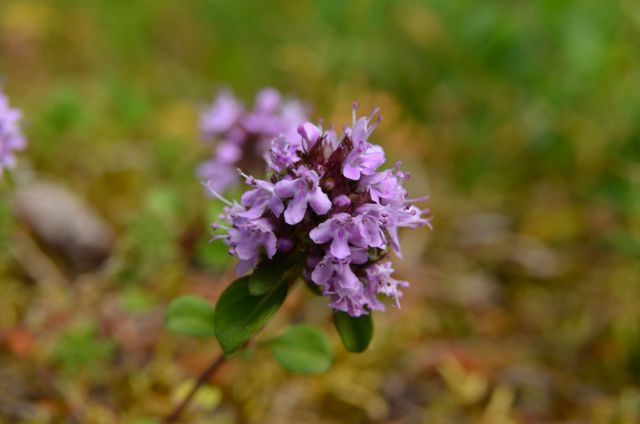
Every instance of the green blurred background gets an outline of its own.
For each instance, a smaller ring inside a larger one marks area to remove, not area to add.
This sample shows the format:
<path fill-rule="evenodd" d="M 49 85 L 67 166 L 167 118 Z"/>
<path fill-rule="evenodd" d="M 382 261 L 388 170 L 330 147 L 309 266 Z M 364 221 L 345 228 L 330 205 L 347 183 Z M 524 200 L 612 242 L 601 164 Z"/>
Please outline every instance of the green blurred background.
<path fill-rule="evenodd" d="M 184 423 L 460 423 L 561 422 L 640 423 L 640 3 L 633 0 L 497 0 L 265 1 L 195 0 L 3 0 L 0 4 L 0 75 L 13 104 L 23 109 L 30 146 L 22 154 L 14 188 L 2 187 L 0 207 L 0 422 L 155 423 L 218 351 L 214 340 L 198 340 L 166 333 L 163 326 L 163 309 L 174 296 L 190 292 L 212 299 L 234 278 L 224 247 L 208 244 L 208 224 L 219 206 L 204 197 L 193 168 L 210 153 L 198 142 L 197 116 L 219 86 L 228 86 L 249 103 L 258 89 L 269 85 L 314 104 L 314 115 L 341 126 L 349 122 L 351 101 L 359 99 L 363 112 L 378 104 L 385 118 L 373 139 L 413 174 L 409 184 L 414 197 L 430 192 L 435 229 L 404 233 L 405 261 L 397 263 L 398 274 L 412 283 L 399 309 L 375 316 L 377 331 L 372 347 L 359 357 L 339 350 L 334 366 L 325 376 L 290 376 L 262 351 L 224 368 L 188 411 Z M 32 181 L 52 180 L 95 208 L 93 216 L 111 231 L 107 260 L 97 267 L 79 267 L 63 250 L 42 243 L 9 201 Z M 264 331 L 274 335 L 287 323 L 305 320 L 331 328 L 326 303 L 300 290 Z"/>

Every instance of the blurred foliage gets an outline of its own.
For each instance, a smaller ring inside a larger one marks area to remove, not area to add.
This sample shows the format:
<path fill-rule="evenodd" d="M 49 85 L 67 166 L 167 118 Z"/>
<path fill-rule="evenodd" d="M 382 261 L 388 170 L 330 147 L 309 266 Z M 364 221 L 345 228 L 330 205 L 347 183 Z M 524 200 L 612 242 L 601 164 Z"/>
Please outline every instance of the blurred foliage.
<path fill-rule="evenodd" d="M 96 331 L 93 325 L 83 325 L 82 327 L 69 329 L 62 334 L 56 345 L 53 355 L 53 361 L 58 364 L 66 371 L 70 373 L 75 373 L 83 369 L 87 369 L 97 370 L 101 368 L 100 365 L 107 361 L 114 351 L 115 345 L 110 341 L 99 340 L 96 336 Z"/>
<path fill-rule="evenodd" d="M 225 246 L 209 243 L 208 224 L 221 207 L 203 194 L 193 169 L 209 152 L 198 140 L 197 113 L 218 86 L 228 85 L 248 101 L 261 86 L 270 85 L 315 104 L 315 115 L 341 126 L 349 120 L 350 103 L 357 98 L 365 109 L 379 104 L 386 118 L 373 137 L 411 172 L 410 189 L 417 196 L 430 192 L 435 231 L 404 233 L 405 261 L 396 265 L 402 278 L 412 282 L 400 309 L 375 316 L 376 335 L 369 350 L 361 355 L 344 353 L 334 332 L 331 339 L 338 353 L 331 370 L 322 376 L 291 377 L 262 351 L 225 368 L 184 418 L 190 423 L 545 422 L 635 423 L 640 421 L 640 264 L 640 5 L 634 0 L 544 0 L 536 1 L 406 0 L 194 1 L 146 0 L 3 0 L 0 4 L 0 76 L 13 103 L 23 109 L 30 143 L 15 174 L 16 188 L 2 185 L 0 208 L 0 421 L 45 422 L 68 417 L 72 422 L 154 423 L 184 391 L 183 383 L 203 369 L 219 348 L 209 341 L 183 339 L 163 331 L 163 310 L 172 298 L 189 292 L 213 300 L 233 277 Z M 117 235 L 112 253 L 97 270 L 77 274 L 61 255 L 40 243 L 11 209 L 10 192 L 37 178 L 59 181 L 95 207 Z M 276 336 L 285 325 L 303 320 L 331 329 L 326 302 L 298 289 L 265 331 L 264 337 Z"/>

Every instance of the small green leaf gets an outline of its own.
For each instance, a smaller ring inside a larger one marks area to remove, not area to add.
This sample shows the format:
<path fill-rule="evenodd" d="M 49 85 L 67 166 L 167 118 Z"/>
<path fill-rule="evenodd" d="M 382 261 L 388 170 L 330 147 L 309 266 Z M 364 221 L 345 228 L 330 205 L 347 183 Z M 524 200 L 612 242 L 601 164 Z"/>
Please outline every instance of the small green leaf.
<path fill-rule="evenodd" d="M 330 367 L 333 360 L 333 353 L 331 344 L 326 335 L 322 330 L 314 326 L 301 324 L 292 326 L 285 330 L 281 335 L 269 342 L 272 353 L 279 364 L 288 371 L 296 373 L 309 374 L 318 374 L 327 371 Z"/>
<path fill-rule="evenodd" d="M 221 295 L 216 306 L 215 317 L 216 336 L 224 352 L 228 354 L 237 350 L 263 327 L 281 306 L 285 299 L 288 291 L 288 286 L 282 282 L 273 286 L 265 293 L 259 296 L 253 296 L 249 291 L 249 277 L 243 277 L 233 282 Z"/>
<path fill-rule="evenodd" d="M 171 331 L 177 333 L 195 336 L 211 336 L 215 335 L 214 324 L 214 310 L 211 304 L 204 299 L 197 297 L 187 295 L 178 298 L 172 301 L 167 309 L 166 316 L 166 327 Z"/>
<path fill-rule="evenodd" d="M 336 312 L 334 315 L 334 324 L 339 334 L 344 346 L 349 352 L 358 353 L 362 352 L 367 349 L 373 335 L 373 322 L 371 313 L 357 317 L 353 317 L 344 312 Z"/>

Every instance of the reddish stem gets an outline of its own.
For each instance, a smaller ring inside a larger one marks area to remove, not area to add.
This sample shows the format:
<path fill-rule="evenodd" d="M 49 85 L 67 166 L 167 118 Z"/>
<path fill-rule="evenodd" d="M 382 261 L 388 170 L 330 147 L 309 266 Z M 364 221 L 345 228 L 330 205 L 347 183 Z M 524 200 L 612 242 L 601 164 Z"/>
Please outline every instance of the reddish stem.
<path fill-rule="evenodd" d="M 176 423 L 180 418 L 182 414 L 192 400 L 195 395 L 202 385 L 209 381 L 215 374 L 219 368 L 223 365 L 226 359 L 224 354 L 222 352 L 202 373 L 199 377 L 189 393 L 175 409 L 165 418 L 164 422 L 167 424 Z"/>

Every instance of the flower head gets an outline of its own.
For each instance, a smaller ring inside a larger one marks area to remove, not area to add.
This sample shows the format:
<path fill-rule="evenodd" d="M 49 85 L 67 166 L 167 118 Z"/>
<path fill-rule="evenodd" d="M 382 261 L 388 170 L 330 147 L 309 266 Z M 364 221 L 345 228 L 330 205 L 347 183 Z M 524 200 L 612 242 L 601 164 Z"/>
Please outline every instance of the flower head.
<path fill-rule="evenodd" d="M 229 202 L 224 218 L 229 227 L 215 226 L 226 230 L 226 234 L 216 237 L 224 239 L 241 261 L 238 270 L 244 273 L 257 265 L 260 258 L 271 259 L 278 252 L 287 255 L 295 251 L 305 265 L 303 277 L 320 288 L 323 295 L 330 297 L 330 308 L 356 316 L 385 308 L 379 297 L 389 297 L 397 307 L 408 282 L 392 278 L 393 269 L 387 255 L 392 249 L 400 256 L 399 228 L 430 226 L 429 211 L 418 208 L 413 202 L 425 199 L 410 200 L 402 182 L 409 176 L 401 172 L 398 164 L 394 169 L 378 170 L 385 160 L 383 148 L 368 142 L 375 125 L 370 123 L 377 110 L 370 117 L 355 119 L 355 108 L 353 126 L 346 129 L 339 142 L 335 134 L 310 123 L 300 125 L 295 136 L 281 135 L 273 139 L 267 160 L 271 171 L 270 180 L 259 180 L 243 174 L 250 189 L 242 196 L 240 204 Z M 265 104 L 271 104 L 274 99 L 262 99 Z"/>
<path fill-rule="evenodd" d="M 7 96 L 0 91 L 0 174 L 1 176 L 5 168 L 12 168 L 15 164 L 15 152 L 24 149 L 26 145 L 26 141 L 20 129 L 19 124 L 21 117 L 21 112 L 17 109 L 10 107 Z"/>
<path fill-rule="evenodd" d="M 213 157 L 199 166 L 197 172 L 200 179 L 208 182 L 217 192 L 223 192 L 237 184 L 240 180 L 235 170 L 239 167 L 252 172 L 263 172 L 265 155 L 272 159 L 274 164 L 280 163 L 277 152 L 279 148 L 277 143 L 273 147 L 272 140 L 279 135 L 285 140 L 295 138 L 297 127 L 307 119 L 305 108 L 297 101 L 283 99 L 276 89 L 267 88 L 258 93 L 253 110 L 248 110 L 229 90 L 222 90 L 208 109 L 203 112 L 200 118 L 200 129 L 205 142 L 216 142 Z M 288 166 L 285 146 L 281 146 L 283 166 Z M 268 152 L 275 149 L 275 154 Z"/>

